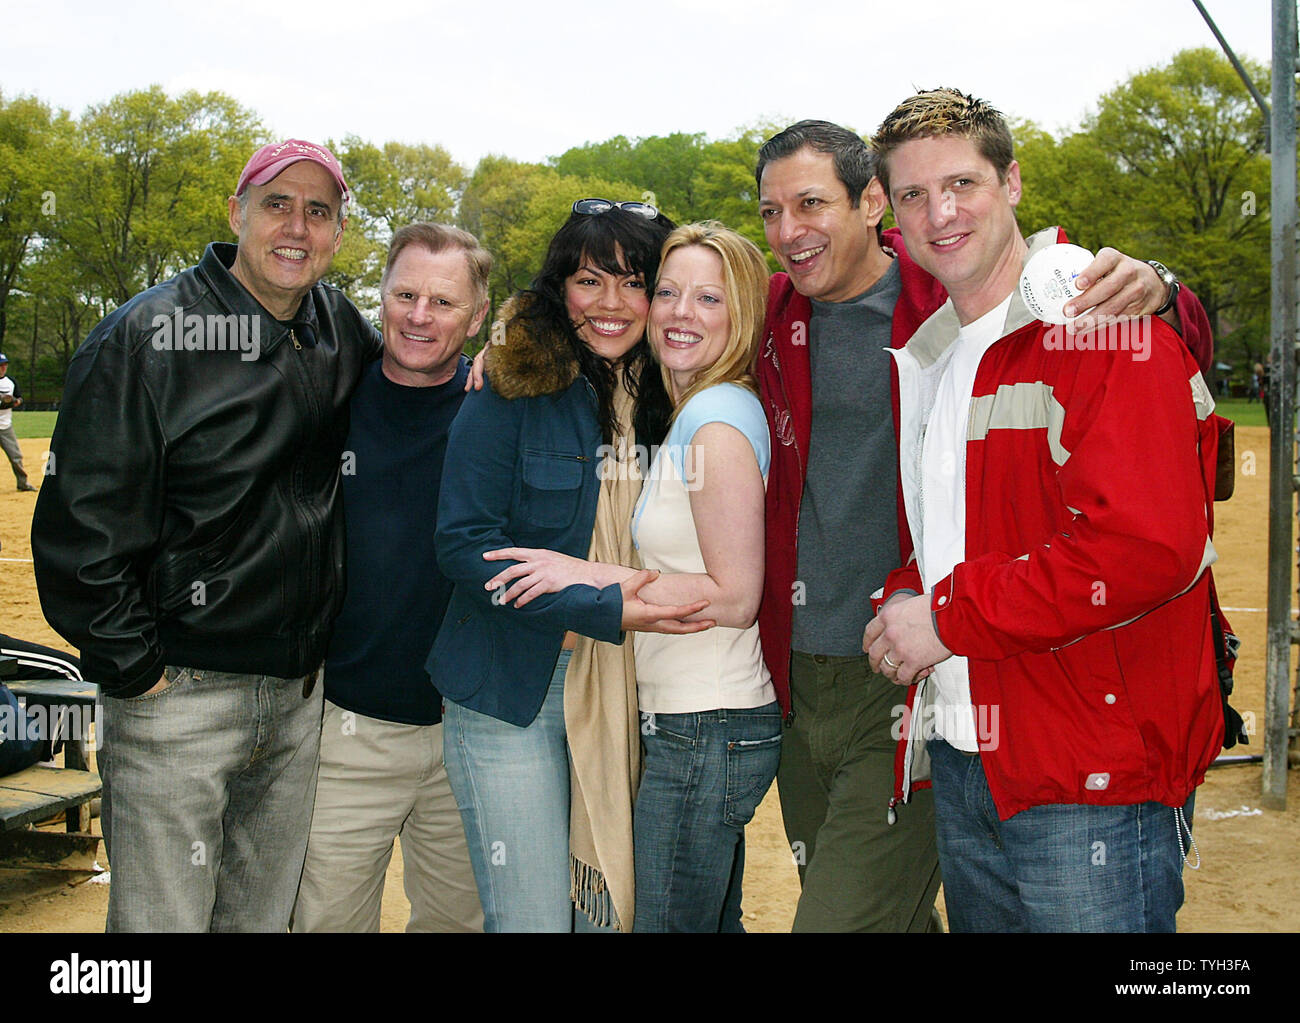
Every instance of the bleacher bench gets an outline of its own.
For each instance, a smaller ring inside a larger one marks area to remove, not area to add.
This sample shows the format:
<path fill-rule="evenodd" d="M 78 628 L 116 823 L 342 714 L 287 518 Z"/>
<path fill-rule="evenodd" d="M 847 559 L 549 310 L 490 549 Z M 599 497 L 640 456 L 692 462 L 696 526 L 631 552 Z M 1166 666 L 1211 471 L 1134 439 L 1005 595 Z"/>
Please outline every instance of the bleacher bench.
<path fill-rule="evenodd" d="M 0 776 L 0 868 L 83 870 L 93 869 L 100 836 L 90 834 L 91 801 L 102 794 L 102 784 L 98 773 L 89 769 L 87 754 L 88 734 L 83 733 L 64 740 L 64 767 L 35 765 L 13 774 Z M 94 707 L 95 685 L 57 680 L 7 681 L 10 690 L 27 701 L 28 706 L 38 703 L 54 710 L 64 707 Z M 61 811 L 66 816 L 64 832 L 35 830 L 34 825 L 57 816 Z"/>

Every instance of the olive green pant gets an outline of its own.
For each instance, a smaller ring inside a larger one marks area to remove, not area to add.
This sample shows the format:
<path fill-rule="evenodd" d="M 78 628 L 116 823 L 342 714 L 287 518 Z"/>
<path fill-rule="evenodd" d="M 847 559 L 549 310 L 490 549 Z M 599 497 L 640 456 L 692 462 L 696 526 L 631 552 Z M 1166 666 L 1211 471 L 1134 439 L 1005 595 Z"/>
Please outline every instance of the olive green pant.
<path fill-rule="evenodd" d="M 786 833 L 800 873 L 802 891 L 793 927 L 795 932 L 848 931 L 917 932 L 937 929 L 933 909 L 940 880 L 935 835 L 933 798 L 929 789 L 914 793 L 909 803 L 896 806 L 896 823 L 888 823 L 889 802 L 894 792 L 897 723 L 905 706 L 906 690 L 871 670 L 868 659 L 794 653 L 791 665 L 791 687 L 794 718 L 783 737 L 778 786 Z"/>

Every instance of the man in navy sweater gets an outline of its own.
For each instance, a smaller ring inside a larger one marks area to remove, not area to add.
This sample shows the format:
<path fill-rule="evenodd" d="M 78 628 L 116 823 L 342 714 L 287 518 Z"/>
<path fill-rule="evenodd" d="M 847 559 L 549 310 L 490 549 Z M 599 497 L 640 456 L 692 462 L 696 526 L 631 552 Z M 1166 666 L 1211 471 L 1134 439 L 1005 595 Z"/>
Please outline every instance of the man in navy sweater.
<path fill-rule="evenodd" d="M 460 406 L 468 368 L 462 348 L 485 320 L 490 256 L 469 232 L 422 222 L 399 229 L 393 237 L 381 284 L 383 356 L 367 370 L 352 400 L 350 430 L 341 465 L 347 536 L 347 590 L 324 667 L 325 702 L 318 787 L 307 854 L 292 925 L 294 931 L 378 931 L 385 875 L 396 836 L 401 837 L 405 888 L 412 909 L 407 931 L 465 931 L 482 929 L 482 915 L 459 812 L 442 763 L 441 699 L 422 667 L 453 589 L 438 567 L 434 545 L 434 524 L 448 430 Z"/>

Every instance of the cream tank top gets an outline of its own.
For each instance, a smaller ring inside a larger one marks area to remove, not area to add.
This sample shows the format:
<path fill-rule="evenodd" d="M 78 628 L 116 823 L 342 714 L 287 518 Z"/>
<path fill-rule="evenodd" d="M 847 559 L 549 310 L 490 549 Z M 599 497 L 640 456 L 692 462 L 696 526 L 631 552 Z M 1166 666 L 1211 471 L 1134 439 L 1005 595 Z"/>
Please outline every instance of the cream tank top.
<path fill-rule="evenodd" d="M 633 538 L 644 566 L 665 573 L 702 573 L 706 571 L 689 503 L 695 462 L 692 443 L 696 431 L 710 422 L 724 422 L 740 431 L 750 442 L 765 482 L 770 460 L 769 432 L 758 398 L 739 384 L 718 384 L 697 394 L 680 410 L 662 446 L 656 451 L 632 520 Z M 762 657 L 758 627 L 756 622 L 747 629 L 720 627 L 689 635 L 635 634 L 635 658 L 639 708 L 642 712 L 668 714 L 760 707 L 775 701 L 775 691 Z"/>

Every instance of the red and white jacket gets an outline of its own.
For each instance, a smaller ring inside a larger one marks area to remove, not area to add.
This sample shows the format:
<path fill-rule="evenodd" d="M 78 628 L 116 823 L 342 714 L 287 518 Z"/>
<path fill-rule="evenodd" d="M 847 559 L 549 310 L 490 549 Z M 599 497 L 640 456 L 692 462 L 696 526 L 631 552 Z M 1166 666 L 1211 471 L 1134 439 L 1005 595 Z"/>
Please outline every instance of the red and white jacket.
<path fill-rule="evenodd" d="M 1063 331 L 1034 319 L 1015 293 L 1002 338 L 985 352 L 976 375 L 966 435 L 966 560 L 930 589 L 931 606 L 940 639 L 952 652 L 968 657 L 972 706 L 997 724 L 981 751 L 991 794 L 1001 819 L 1039 804 L 1129 804 L 1152 801 L 1181 807 L 1222 745 L 1223 721 L 1210 627 L 1213 480 L 1218 432 L 1212 397 L 1184 341 L 1155 317 L 1067 343 Z M 959 324 L 949 303 L 927 320 L 895 358 L 900 395 L 900 481 L 911 535 L 920 547 L 920 456 L 928 412 Z M 900 589 L 924 591 L 915 559 L 887 579 L 885 597 Z M 912 726 L 904 766 L 903 789 L 925 729 Z M 1052 228 L 1030 239 L 1031 252 L 1065 238 Z"/>

